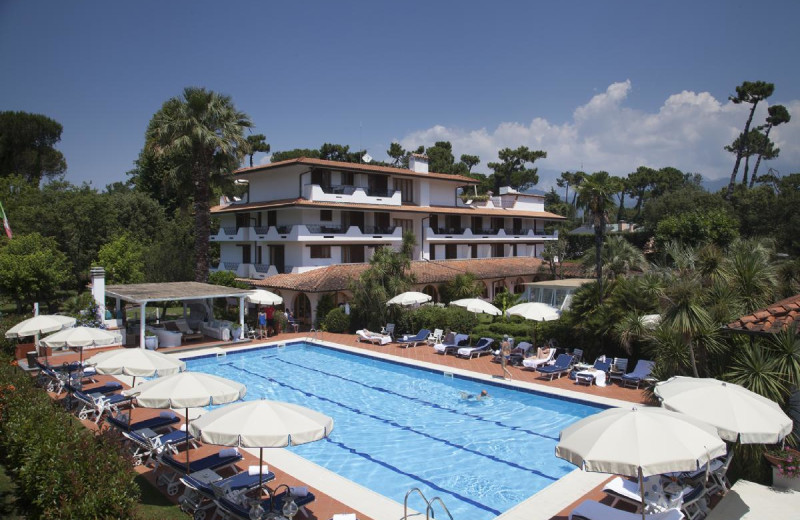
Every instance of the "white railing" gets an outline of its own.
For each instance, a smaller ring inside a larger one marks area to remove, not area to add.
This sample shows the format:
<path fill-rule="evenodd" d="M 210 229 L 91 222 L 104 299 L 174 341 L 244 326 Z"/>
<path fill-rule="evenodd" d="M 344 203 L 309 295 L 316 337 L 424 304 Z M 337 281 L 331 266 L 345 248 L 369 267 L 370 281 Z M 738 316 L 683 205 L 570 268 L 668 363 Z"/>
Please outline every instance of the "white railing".
<path fill-rule="evenodd" d="M 391 191 L 391 193 L 377 193 L 373 194 L 369 189 L 364 187 L 342 186 L 342 190 L 330 188 L 324 189 L 320 186 L 315 184 L 307 184 L 303 186 L 303 197 L 309 201 L 355 203 L 400 206 L 402 202 L 400 191 Z"/>

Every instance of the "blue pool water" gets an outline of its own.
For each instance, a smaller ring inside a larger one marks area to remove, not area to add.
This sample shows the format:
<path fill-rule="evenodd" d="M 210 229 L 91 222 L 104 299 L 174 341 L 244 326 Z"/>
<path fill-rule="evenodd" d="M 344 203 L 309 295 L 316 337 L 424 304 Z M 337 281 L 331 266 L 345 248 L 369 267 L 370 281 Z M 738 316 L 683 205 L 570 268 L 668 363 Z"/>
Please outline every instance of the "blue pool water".
<path fill-rule="evenodd" d="M 334 417 L 334 430 L 327 440 L 290 448 L 293 452 L 357 483 L 402 503 L 407 491 L 418 486 L 429 499 L 438 495 L 456 519 L 488 520 L 504 512 L 573 470 L 574 466 L 553 456 L 560 430 L 579 419 L 601 411 L 599 407 L 481 383 L 318 346 L 300 343 L 280 348 L 264 348 L 229 354 L 224 357 L 187 360 L 189 370 L 211 373 L 247 384 L 247 400 L 263 398 L 297 403 Z M 477 395 L 485 388 L 491 397 L 480 401 L 462 398 L 462 392 Z M 420 510 L 421 502 L 417 497 L 408 504 Z"/>

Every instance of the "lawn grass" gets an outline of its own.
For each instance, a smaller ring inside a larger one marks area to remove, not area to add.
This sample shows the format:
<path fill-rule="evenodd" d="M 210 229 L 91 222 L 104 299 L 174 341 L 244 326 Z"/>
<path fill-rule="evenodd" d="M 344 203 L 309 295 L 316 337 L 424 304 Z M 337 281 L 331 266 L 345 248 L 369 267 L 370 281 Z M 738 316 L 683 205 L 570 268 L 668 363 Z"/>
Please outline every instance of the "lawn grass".
<path fill-rule="evenodd" d="M 136 484 L 138 485 L 141 493 L 140 503 L 137 509 L 139 520 L 187 520 L 187 515 L 180 510 L 178 505 L 174 504 L 166 498 L 162 492 L 154 486 L 142 475 L 138 475 L 135 479 Z"/>

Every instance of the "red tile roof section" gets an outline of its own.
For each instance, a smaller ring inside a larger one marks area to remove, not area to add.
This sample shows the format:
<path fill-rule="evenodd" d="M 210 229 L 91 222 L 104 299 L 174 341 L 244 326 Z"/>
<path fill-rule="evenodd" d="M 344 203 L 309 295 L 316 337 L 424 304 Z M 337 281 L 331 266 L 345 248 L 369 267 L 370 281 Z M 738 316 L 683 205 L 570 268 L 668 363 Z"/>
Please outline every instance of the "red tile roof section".
<path fill-rule="evenodd" d="M 416 278 L 416 284 L 437 284 L 447 282 L 459 274 L 471 272 L 479 279 L 487 281 L 510 277 L 534 276 L 541 273 L 542 260 L 537 258 L 523 257 L 495 258 L 458 260 L 416 261 L 411 263 L 411 271 Z M 261 280 L 244 280 L 255 286 L 309 292 L 330 292 L 348 290 L 350 281 L 356 278 L 370 266 L 366 264 L 340 264 L 324 267 L 301 273 L 280 274 Z"/>
<path fill-rule="evenodd" d="M 749 315 L 743 316 L 726 326 L 729 330 L 753 333 L 778 333 L 790 327 L 794 327 L 796 330 L 800 329 L 800 294 L 798 294 L 780 301 L 764 309 L 759 310 Z"/>
<path fill-rule="evenodd" d="M 301 198 L 261 202 L 257 202 L 245 204 L 233 204 L 225 206 L 213 206 L 210 213 L 217 214 L 295 206 L 300 207 L 331 208 L 342 208 L 389 212 L 455 214 L 473 216 L 519 217 L 532 218 L 538 218 L 550 220 L 564 220 L 565 217 L 545 211 L 532 211 L 495 208 L 455 207 L 445 206 L 427 206 L 423 207 L 405 204 L 401 206 L 396 206 L 339 202 L 311 201 Z"/>
<path fill-rule="evenodd" d="M 428 178 L 432 178 L 457 182 L 465 185 L 479 184 L 478 180 L 465 176 L 452 174 L 434 173 L 436 172 L 424 173 L 416 172 L 410 169 L 355 163 L 351 163 L 310 158 L 301 157 L 294 159 L 290 159 L 269 164 L 238 169 L 233 172 L 234 176 L 276 169 L 289 165 L 296 164 L 325 167 L 337 170 L 349 170 L 366 172 L 381 173 L 405 176 Z"/>

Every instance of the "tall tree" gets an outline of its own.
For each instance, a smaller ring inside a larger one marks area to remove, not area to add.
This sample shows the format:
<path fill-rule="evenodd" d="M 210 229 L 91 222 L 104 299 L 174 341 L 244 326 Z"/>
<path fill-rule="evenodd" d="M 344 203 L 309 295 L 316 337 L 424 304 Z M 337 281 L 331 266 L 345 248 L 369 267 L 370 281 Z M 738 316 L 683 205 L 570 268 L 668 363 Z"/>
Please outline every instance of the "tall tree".
<path fill-rule="evenodd" d="M 247 144 L 246 152 L 249 157 L 249 163 L 250 167 L 253 167 L 253 158 L 256 153 L 268 153 L 271 149 L 270 145 L 266 141 L 266 136 L 263 134 L 255 134 L 247 136 L 246 140 Z"/>
<path fill-rule="evenodd" d="M 399 166 L 400 162 L 407 152 L 400 144 L 396 142 L 392 142 L 389 149 L 386 153 L 392 160 L 392 166 Z"/>
<path fill-rule="evenodd" d="M 741 149 L 741 154 L 744 159 L 744 169 L 741 184 L 748 188 L 749 166 L 750 157 L 757 156 L 762 149 L 768 158 L 772 158 L 775 154 L 775 149 L 772 143 L 766 143 L 766 137 L 757 127 L 748 132 L 746 139 L 743 139 L 743 135 L 738 136 L 731 145 L 725 147 L 725 150 L 739 155 Z M 741 140 L 744 140 L 744 144 L 742 144 Z"/>
<path fill-rule="evenodd" d="M 766 119 L 766 124 L 760 128 L 765 130 L 764 135 L 765 135 L 764 148 L 758 150 L 758 157 L 753 172 L 750 183 L 751 188 L 756 180 L 758 170 L 762 157 L 769 159 L 776 157 L 779 150 L 773 152 L 772 157 L 768 157 L 769 151 L 765 148 L 770 145 L 769 135 L 773 127 L 785 123 L 789 122 L 791 118 L 789 113 L 785 106 L 781 105 L 773 105 L 768 108 L 768 116 Z"/>
<path fill-rule="evenodd" d="M 595 232 L 595 271 L 600 289 L 598 293 L 602 299 L 603 292 L 602 288 L 603 282 L 603 264 L 602 251 L 606 229 L 609 219 L 607 208 L 613 205 L 613 195 L 619 191 L 618 179 L 611 176 L 605 171 L 600 171 L 587 176 L 578 188 L 578 207 L 584 208 L 588 213 Z"/>
<path fill-rule="evenodd" d="M 0 177 L 6 177 L 15 174 L 22 175 L 27 182 L 38 185 L 42 178 L 52 178 L 65 172 L 67 167 L 66 161 L 62 153 L 54 148 L 61 139 L 63 128 L 61 124 L 50 118 L 43 115 L 23 112 L 3 111 L 0 115 Z"/>
<path fill-rule="evenodd" d="M 749 103 L 751 107 L 742 135 L 748 135 L 754 114 L 754 113 L 759 102 L 771 96 L 774 91 L 774 84 L 761 81 L 752 82 L 746 81 L 736 88 L 736 95 L 728 97 L 734 104 Z M 729 200 L 733 192 L 740 165 L 744 150 L 745 140 L 740 140 L 735 163 L 731 175 L 725 198 Z"/>
<path fill-rule="evenodd" d="M 319 158 L 322 159 L 341 162 L 360 163 L 363 156 L 367 151 L 363 150 L 351 152 L 349 145 L 342 145 L 329 143 L 325 143 L 320 147 L 319 154 Z"/>
<path fill-rule="evenodd" d="M 177 155 L 186 159 L 177 165 L 179 175 L 190 178 L 194 186 L 195 253 L 196 257 L 195 281 L 205 282 L 208 277 L 210 220 L 209 201 L 211 194 L 210 186 L 214 179 L 238 167 L 247 145 L 243 130 L 252 126 L 249 117 L 236 109 L 231 98 L 202 88 L 187 87 L 181 96 L 169 99 L 154 116 L 147 132 L 147 145 L 158 155 Z"/>
<path fill-rule="evenodd" d="M 565 195 L 564 200 L 569 202 L 569 191 L 570 185 L 574 185 L 575 183 L 576 174 L 568 171 L 563 171 L 560 175 L 556 182 L 558 187 L 565 188 Z"/>
<path fill-rule="evenodd" d="M 451 173 L 455 160 L 452 150 L 452 144 L 448 141 L 438 141 L 431 147 L 426 148 L 425 153 L 428 157 L 429 161 L 429 169 L 431 172 L 444 173 Z"/>
<path fill-rule="evenodd" d="M 480 157 L 476 155 L 461 154 L 460 160 L 467 168 L 467 172 L 472 173 L 471 171 L 473 167 L 480 163 Z"/>
<path fill-rule="evenodd" d="M 548 154 L 544 151 L 539 151 L 529 150 L 526 146 L 522 146 L 513 150 L 509 148 L 502 149 L 498 152 L 498 156 L 501 162 L 496 162 L 488 163 L 487 166 L 494 171 L 493 178 L 495 191 L 497 192 L 501 186 L 509 186 L 518 190 L 523 191 L 537 184 L 539 179 L 537 172 L 537 168 L 528 168 L 527 163 L 534 163 L 537 159 L 546 158 Z"/>

